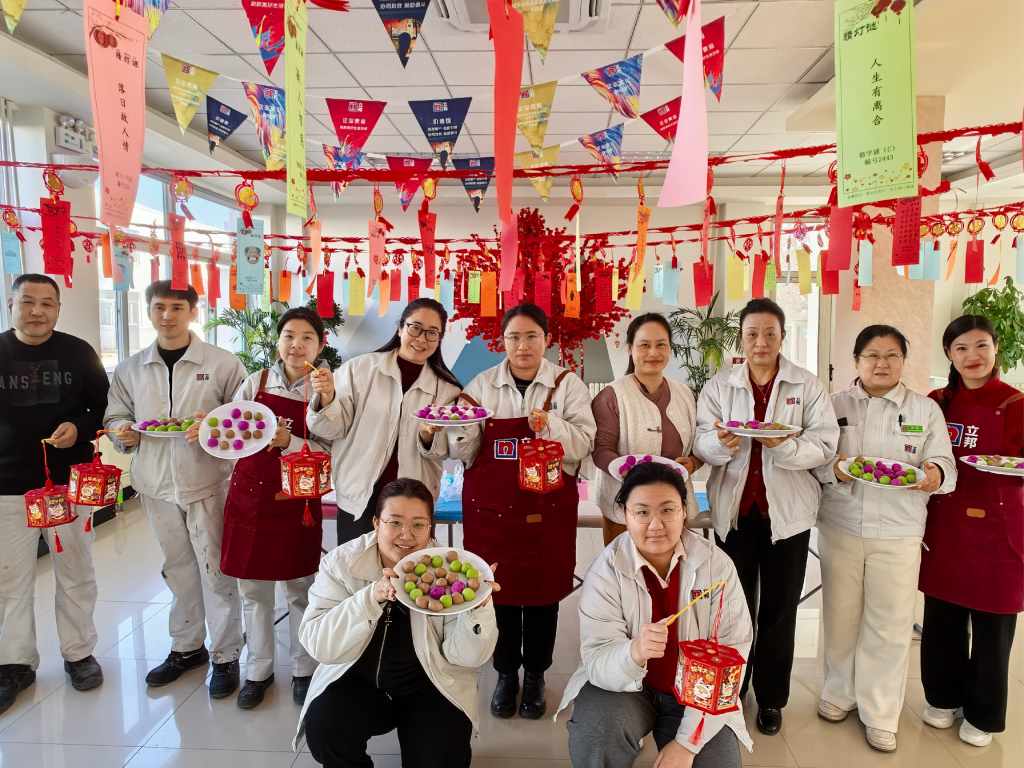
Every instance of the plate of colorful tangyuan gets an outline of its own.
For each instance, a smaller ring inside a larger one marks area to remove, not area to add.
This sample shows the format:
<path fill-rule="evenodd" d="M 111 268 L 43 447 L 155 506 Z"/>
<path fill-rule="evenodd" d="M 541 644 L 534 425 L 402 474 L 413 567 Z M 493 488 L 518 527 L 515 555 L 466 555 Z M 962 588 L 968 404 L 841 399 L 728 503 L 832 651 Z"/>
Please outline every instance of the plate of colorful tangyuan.
<path fill-rule="evenodd" d="M 859 456 L 853 459 L 849 459 L 839 462 L 839 469 L 852 477 L 859 482 L 888 489 L 912 489 L 919 481 L 924 480 L 925 472 L 911 465 L 905 465 L 895 461 L 883 458 Z"/>
<path fill-rule="evenodd" d="M 1020 476 L 1024 476 L 1024 458 L 995 455 L 970 455 L 960 457 L 960 461 L 971 465 L 979 470 L 993 473 Z"/>
<path fill-rule="evenodd" d="M 455 406 L 434 406 L 422 408 L 414 413 L 414 417 L 435 426 L 460 426 L 479 423 L 493 415 L 493 411 L 479 407 L 454 405 Z"/>
<path fill-rule="evenodd" d="M 181 437 L 185 436 L 187 429 L 195 422 L 194 418 L 188 419 L 173 418 L 169 419 L 155 419 L 144 421 L 131 426 L 136 431 L 154 437 Z"/>
<path fill-rule="evenodd" d="M 221 406 L 208 413 L 201 423 L 199 430 L 199 444 L 210 454 L 218 458 L 234 460 L 252 455 L 269 445 L 277 426 L 277 417 L 266 405 L 252 401 L 235 401 Z"/>
<path fill-rule="evenodd" d="M 783 424 L 776 422 L 761 422 L 754 420 L 743 422 L 735 420 L 731 420 L 720 424 L 721 427 L 739 436 L 773 438 L 799 434 L 803 430 L 800 426 Z"/>
<path fill-rule="evenodd" d="M 459 613 L 481 605 L 493 589 L 485 582 L 494 580 L 492 569 L 479 557 L 468 551 L 452 549 L 445 547 L 433 547 L 417 551 L 396 564 L 394 570 L 399 576 L 391 579 L 398 593 L 397 599 L 411 609 L 424 613 L 449 615 Z"/>

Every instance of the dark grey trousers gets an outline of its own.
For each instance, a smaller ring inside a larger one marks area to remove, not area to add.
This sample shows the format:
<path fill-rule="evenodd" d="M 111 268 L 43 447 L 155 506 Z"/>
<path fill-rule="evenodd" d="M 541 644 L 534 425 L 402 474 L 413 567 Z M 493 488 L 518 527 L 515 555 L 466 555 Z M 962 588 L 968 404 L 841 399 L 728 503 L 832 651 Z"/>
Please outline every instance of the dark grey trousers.
<path fill-rule="evenodd" d="M 640 739 L 652 732 L 659 751 L 675 738 L 685 707 L 679 704 L 673 695 L 647 687 L 638 692 L 611 692 L 597 687 L 587 682 L 575 698 L 573 716 L 567 723 L 569 734 L 569 752 L 574 768 L 622 768 L 632 766 L 640 751 Z M 730 728 L 726 727 L 700 749 L 693 762 L 693 768 L 742 768 L 738 739 Z"/>

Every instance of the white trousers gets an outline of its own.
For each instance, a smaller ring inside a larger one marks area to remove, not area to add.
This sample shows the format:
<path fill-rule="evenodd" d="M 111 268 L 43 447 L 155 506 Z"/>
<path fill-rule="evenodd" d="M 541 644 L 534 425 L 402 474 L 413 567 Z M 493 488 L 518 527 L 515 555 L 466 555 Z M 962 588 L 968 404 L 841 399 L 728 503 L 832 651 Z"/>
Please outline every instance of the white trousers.
<path fill-rule="evenodd" d="M 292 677 L 312 676 L 318 664 L 308 653 L 299 640 L 299 627 L 308 602 L 308 592 L 315 578 L 314 574 L 306 577 L 280 582 L 240 579 L 239 583 L 243 600 L 243 610 L 245 621 L 248 655 L 246 670 L 246 680 L 263 681 L 275 672 L 275 624 L 276 584 L 281 584 L 288 608 L 289 637 Z"/>
<path fill-rule="evenodd" d="M 55 579 L 55 614 L 62 655 L 66 661 L 78 661 L 92 655 L 98 640 L 94 620 L 94 612 L 98 593 L 91 552 L 95 531 L 83 532 L 90 507 L 78 507 L 79 520 L 51 529 L 28 528 L 23 496 L 0 496 L 0 665 L 17 664 L 38 669 L 40 658 L 37 650 L 34 599 L 38 540 L 42 530 L 50 550 Z M 64 552 L 56 553 L 55 534 L 59 537 Z"/>
<path fill-rule="evenodd" d="M 904 699 L 912 639 L 915 603 L 921 554 L 921 537 L 893 539 L 865 539 L 819 523 L 819 551 L 821 566 L 825 654 L 825 666 L 822 699 L 847 711 L 858 708 L 861 721 L 867 726 L 895 733 Z"/>
<path fill-rule="evenodd" d="M 242 633 L 241 604 L 237 579 L 223 574 L 220 569 L 224 508 L 227 492 L 226 487 L 223 492 L 183 506 L 140 494 L 143 506 L 165 558 L 161 573 L 173 596 L 169 620 L 169 632 L 173 639 L 172 650 L 180 652 L 194 651 L 205 643 L 209 624 L 210 650 L 214 664 L 239 660 L 243 643 Z"/>

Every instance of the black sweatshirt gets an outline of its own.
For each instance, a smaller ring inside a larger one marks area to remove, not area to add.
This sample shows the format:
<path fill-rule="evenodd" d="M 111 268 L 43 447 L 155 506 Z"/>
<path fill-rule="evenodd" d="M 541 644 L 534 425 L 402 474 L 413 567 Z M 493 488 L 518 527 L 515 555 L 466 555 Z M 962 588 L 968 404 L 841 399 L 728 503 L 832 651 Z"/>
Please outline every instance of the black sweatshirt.
<path fill-rule="evenodd" d="M 61 423 L 70 422 L 76 426 L 78 433 L 76 445 L 66 449 L 47 447 L 46 455 L 53 484 L 67 484 L 71 464 L 90 462 L 97 430 L 102 429 L 102 418 L 107 405 L 108 379 L 100 359 L 89 343 L 74 336 L 55 331 L 47 341 L 39 345 L 28 345 L 18 340 L 13 329 L 0 334 L 0 495 L 20 495 L 45 484 L 42 439 L 50 437 Z"/>

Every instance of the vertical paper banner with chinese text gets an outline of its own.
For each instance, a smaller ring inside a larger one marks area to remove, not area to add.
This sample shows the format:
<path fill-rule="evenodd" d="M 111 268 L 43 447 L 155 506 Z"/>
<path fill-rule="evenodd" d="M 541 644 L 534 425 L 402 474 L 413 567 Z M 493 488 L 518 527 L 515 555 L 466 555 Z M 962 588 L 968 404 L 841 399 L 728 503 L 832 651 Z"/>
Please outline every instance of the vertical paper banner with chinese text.
<path fill-rule="evenodd" d="M 373 219 L 369 219 L 368 226 L 369 271 L 366 283 L 366 296 L 370 297 L 380 277 L 384 253 L 386 234 L 385 227 Z M 354 290 L 355 283 L 353 279 L 352 285 Z"/>
<path fill-rule="evenodd" d="M 253 219 L 253 228 L 247 228 L 240 217 L 237 221 L 237 277 L 236 290 L 239 294 L 261 295 L 264 290 L 264 222 L 259 219 Z"/>
<path fill-rule="evenodd" d="M 187 254 L 184 238 L 185 217 L 174 214 L 168 214 L 168 229 L 171 241 L 170 251 L 171 267 L 171 290 L 187 290 L 189 272 Z"/>
<path fill-rule="evenodd" d="M 308 15 L 305 0 L 286 0 L 285 21 L 285 65 L 287 78 L 286 95 L 287 102 L 286 117 L 287 212 L 306 218 L 307 212 L 306 154 L 305 145 L 306 130 L 305 119 L 305 85 Z"/>

